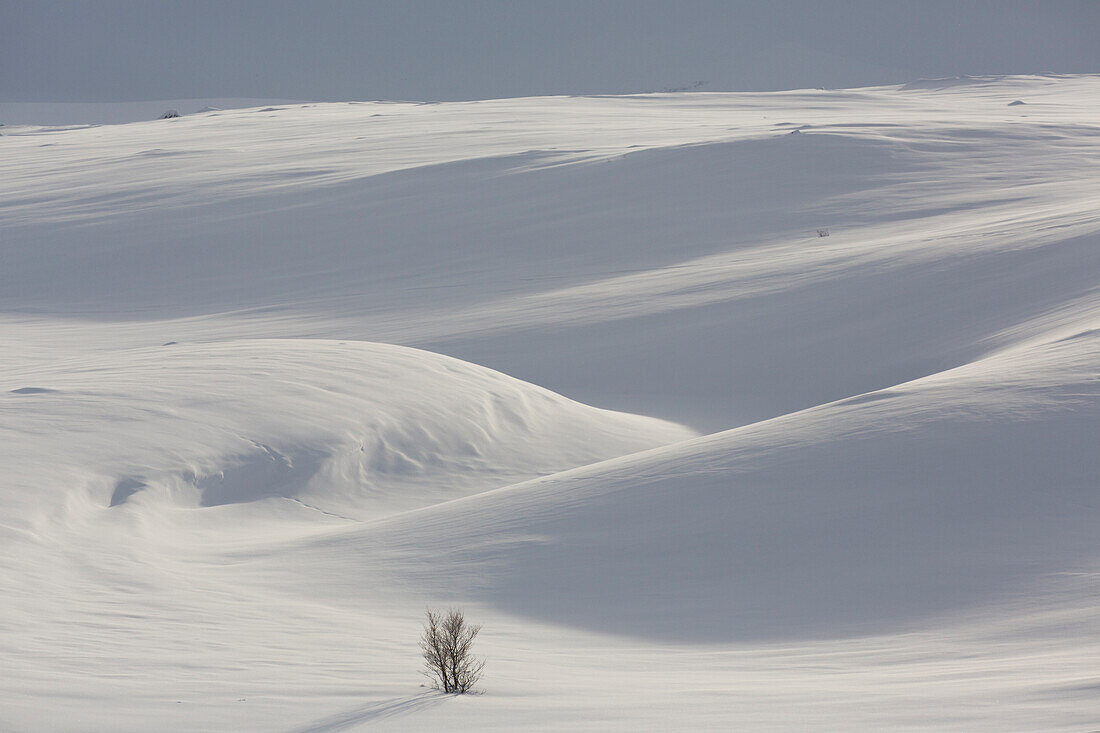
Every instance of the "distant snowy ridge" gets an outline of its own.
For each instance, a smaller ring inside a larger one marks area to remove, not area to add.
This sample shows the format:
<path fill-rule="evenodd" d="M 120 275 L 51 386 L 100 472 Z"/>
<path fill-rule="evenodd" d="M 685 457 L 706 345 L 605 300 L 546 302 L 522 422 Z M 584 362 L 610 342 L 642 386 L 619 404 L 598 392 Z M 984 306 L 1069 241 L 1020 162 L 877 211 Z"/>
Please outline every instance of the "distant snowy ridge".
<path fill-rule="evenodd" d="M 55 126 L 119 124 L 156 119 L 169 110 L 177 110 L 183 115 L 230 109 L 301 103 L 289 100 L 246 98 L 203 98 L 197 99 L 149 100 L 126 102 L 0 102 L 0 123 L 8 125 L 42 127 Z"/>

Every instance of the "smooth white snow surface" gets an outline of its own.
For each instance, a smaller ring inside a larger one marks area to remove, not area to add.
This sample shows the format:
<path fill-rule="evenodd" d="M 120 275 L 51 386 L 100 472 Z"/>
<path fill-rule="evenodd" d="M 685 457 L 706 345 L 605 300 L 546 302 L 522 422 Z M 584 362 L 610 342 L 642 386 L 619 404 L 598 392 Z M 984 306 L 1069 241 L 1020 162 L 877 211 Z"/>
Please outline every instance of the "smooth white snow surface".
<path fill-rule="evenodd" d="M 1089 730 L 1100 724 L 1100 200 L 1100 76 L 949 79 L 865 90 L 522 99 L 460 103 L 285 104 L 107 126 L 0 128 L 0 654 L 0 729 L 53 731 L 454 729 L 685 730 Z M 489 660 L 480 695 L 448 699 L 419 687 L 418 618 L 425 605 L 462 605 L 484 628 L 478 650 Z"/>

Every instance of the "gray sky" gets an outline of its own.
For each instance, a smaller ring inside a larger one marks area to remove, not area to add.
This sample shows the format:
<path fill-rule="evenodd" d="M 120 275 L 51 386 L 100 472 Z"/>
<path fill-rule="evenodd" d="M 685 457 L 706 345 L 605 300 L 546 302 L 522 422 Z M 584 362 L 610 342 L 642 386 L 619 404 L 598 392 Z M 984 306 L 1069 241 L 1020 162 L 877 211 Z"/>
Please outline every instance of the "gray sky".
<path fill-rule="evenodd" d="M 1096 0 L 923 0 L 742 2 L 713 0 L 552 2 L 431 0 L 360 1 L 210 0 L 68 2 L 0 0 L 0 101 L 114 101 L 203 97 L 259 97 L 322 100 L 373 99 L 449 100 L 550 94 L 646 92 L 705 83 L 705 90 L 749 90 L 853 86 L 965 74 L 1057 72 L 1100 72 L 1100 3 Z"/>

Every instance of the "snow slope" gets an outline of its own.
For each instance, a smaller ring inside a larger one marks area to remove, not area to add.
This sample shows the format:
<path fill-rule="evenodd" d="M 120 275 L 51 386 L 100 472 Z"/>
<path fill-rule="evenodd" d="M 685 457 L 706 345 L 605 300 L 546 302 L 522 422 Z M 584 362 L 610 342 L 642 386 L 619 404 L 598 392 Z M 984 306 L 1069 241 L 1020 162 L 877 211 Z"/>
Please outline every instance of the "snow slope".
<path fill-rule="evenodd" d="M 203 730 L 500 729 L 842 729 L 1083 730 L 1100 720 L 1096 674 L 1100 379 L 1100 124 L 1100 76 L 972 77 L 862 90 L 522 99 L 458 103 L 288 104 L 110 126 L 0 128 L 0 446 L 4 605 L 0 610 L 0 725 L 17 730 Z M 426 604 L 462 603 L 484 626 L 485 694 L 454 701 L 417 688 L 417 616 Z"/>
<path fill-rule="evenodd" d="M 768 638 L 822 638 L 904 627 L 920 617 L 995 601 L 1004 595 L 1031 596 L 1036 583 L 1059 572 L 1085 572 L 1096 561 L 1095 514 L 1100 455 L 1095 449 L 1100 381 L 1093 367 L 1100 352 L 1100 333 L 1092 329 L 1001 354 L 940 374 L 775 419 L 442 504 L 311 543 L 311 551 L 347 553 L 369 564 L 375 551 L 388 553 L 379 567 L 446 597 L 483 584 L 494 606 L 549 621 L 609 632 L 704 642 Z M 393 545 L 417 548 L 406 561 L 395 563 Z M 342 584 L 331 589 L 337 597 L 354 597 L 354 589 Z M 423 567 L 424 548 L 432 561 Z"/>
<path fill-rule="evenodd" d="M 693 433 L 674 424 L 587 407 L 542 389 L 458 360 L 402 347 L 356 342 L 257 339 L 196 344 L 166 343 L 157 347 L 118 350 L 5 372 L 6 382 L 19 385 L 4 395 L 5 407 L 20 417 L 20 429 L 3 441 L 9 482 L 23 478 L 28 492 L 39 481 L 47 449 L 54 470 L 69 463 L 74 472 L 96 469 L 116 486 L 87 486 L 85 499 L 95 504 L 123 505 L 139 490 L 192 482 L 199 496 L 175 496 L 178 503 L 216 506 L 279 497 L 299 499 L 346 514 L 355 509 L 365 517 L 418 507 L 498 485 L 682 439 Z M 33 504 L 40 510 L 48 500 L 72 501 L 73 487 L 62 488 L 52 497 L 42 488 L 34 493 Z"/>

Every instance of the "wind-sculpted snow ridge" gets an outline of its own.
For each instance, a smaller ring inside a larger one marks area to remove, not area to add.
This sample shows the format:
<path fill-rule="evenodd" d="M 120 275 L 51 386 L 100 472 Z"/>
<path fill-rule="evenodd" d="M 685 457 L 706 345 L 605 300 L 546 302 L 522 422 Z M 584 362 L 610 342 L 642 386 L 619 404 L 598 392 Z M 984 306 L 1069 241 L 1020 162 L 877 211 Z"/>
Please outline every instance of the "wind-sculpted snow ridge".
<path fill-rule="evenodd" d="M 291 499 L 336 514 L 370 518 L 462 496 L 467 493 L 685 438 L 691 431 L 663 421 L 591 408 L 507 376 L 451 358 L 398 346 L 313 340 L 252 340 L 211 343 L 174 343 L 67 359 L 51 366 L 4 371 L 4 381 L 17 386 L 1 398 L 13 421 L 3 445 L 7 506 L 19 501 L 41 510 L 79 495 L 89 511 L 139 500 L 148 510 L 164 499 L 181 506 L 218 506 L 272 498 Z M 80 487 L 61 481 L 39 484 L 43 470 L 90 473 Z"/>
<path fill-rule="evenodd" d="M 926 378 L 775 419 L 454 501 L 320 541 L 309 553 L 359 558 L 364 564 L 413 582 L 426 596 L 475 597 L 511 612 L 606 632 L 701 642 L 816 639 L 901 629 L 1007 601 L 1037 600 L 1050 580 L 1096 569 L 1100 454 L 1095 448 L 1100 415 L 1100 319 L 1089 325 L 1063 328 L 1058 335 Z M 335 600 L 357 601 L 354 588 L 341 584 L 329 587 Z"/>
<path fill-rule="evenodd" d="M 1100 491 L 1100 295 L 1100 76 L 970 77 L 855 90 L 514 99 L 459 103 L 276 104 L 110 126 L 0 128 L 0 653 L 0 730 L 605 730 L 610 729 L 1089 730 L 1100 717 L 1097 689 Z M 418 620 L 425 605 L 460 604 L 483 629 L 484 695 L 452 701 L 416 687 Z"/>

